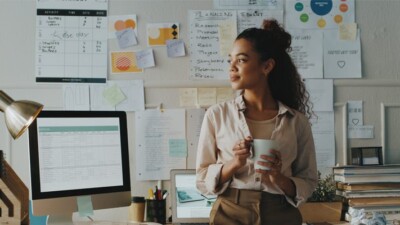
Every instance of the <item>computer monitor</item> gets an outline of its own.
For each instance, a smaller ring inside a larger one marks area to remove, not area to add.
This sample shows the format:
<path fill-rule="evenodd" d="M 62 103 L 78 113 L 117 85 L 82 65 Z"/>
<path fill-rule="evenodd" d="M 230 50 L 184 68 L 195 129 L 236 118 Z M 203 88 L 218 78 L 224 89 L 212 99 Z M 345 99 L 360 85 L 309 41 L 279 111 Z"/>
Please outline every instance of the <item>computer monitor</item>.
<path fill-rule="evenodd" d="M 131 193 L 126 112 L 116 111 L 42 111 L 29 129 L 30 162 L 31 172 L 31 190 L 33 215 L 49 215 L 50 222 L 52 217 L 72 220 L 72 213 L 77 211 L 77 197 L 82 196 L 90 196 L 92 201 L 93 209 L 100 209 L 129 206 Z"/>

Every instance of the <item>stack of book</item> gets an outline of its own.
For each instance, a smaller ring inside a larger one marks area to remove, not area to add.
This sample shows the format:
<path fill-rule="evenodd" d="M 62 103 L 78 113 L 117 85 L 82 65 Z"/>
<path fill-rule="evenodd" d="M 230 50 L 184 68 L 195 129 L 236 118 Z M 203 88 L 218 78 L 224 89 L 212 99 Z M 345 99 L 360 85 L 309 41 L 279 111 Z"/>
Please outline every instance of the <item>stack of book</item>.
<path fill-rule="evenodd" d="M 351 221 L 351 216 L 348 212 L 352 209 L 359 210 L 363 209 L 367 216 L 372 216 L 373 212 L 383 213 L 388 221 L 400 220 L 400 165 L 394 165 L 361 166 L 349 166 L 333 167 L 334 179 L 336 182 L 337 189 L 336 193 L 344 198 L 347 208 L 345 218 L 346 220 Z"/>

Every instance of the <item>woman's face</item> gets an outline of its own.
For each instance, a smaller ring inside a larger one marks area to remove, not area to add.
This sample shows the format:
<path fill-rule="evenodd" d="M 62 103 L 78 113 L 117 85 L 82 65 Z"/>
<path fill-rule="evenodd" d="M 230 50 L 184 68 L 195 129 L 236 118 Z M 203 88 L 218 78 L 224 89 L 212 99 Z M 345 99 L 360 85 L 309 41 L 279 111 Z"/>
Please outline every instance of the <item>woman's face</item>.
<path fill-rule="evenodd" d="M 267 62 L 261 62 L 259 54 L 254 50 L 251 43 L 245 39 L 239 39 L 234 42 L 233 48 L 229 56 L 230 60 L 227 62 L 230 62 L 230 79 L 232 88 L 236 90 L 241 89 L 254 89 L 267 86 L 267 76 L 270 70 L 266 71 Z"/>

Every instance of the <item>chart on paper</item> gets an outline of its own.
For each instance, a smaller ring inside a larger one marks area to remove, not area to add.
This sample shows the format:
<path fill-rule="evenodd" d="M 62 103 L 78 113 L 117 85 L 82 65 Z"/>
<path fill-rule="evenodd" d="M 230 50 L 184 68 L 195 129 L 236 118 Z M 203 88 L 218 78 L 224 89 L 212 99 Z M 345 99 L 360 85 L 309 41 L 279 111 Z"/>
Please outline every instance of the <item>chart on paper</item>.
<path fill-rule="evenodd" d="M 62 0 L 37 0 L 36 37 L 36 82 L 41 83 L 49 82 L 54 83 L 105 83 L 107 76 L 107 38 L 108 32 L 107 28 L 108 24 L 107 16 L 108 0 L 70 0 L 66 1 Z"/>

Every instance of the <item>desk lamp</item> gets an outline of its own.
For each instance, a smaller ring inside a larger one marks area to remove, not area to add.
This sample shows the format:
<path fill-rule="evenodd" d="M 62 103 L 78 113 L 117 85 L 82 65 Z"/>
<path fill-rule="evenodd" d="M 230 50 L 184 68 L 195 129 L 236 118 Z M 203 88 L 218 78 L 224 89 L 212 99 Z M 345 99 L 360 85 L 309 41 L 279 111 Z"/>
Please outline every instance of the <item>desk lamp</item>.
<path fill-rule="evenodd" d="M 42 109 L 44 105 L 31 101 L 23 100 L 15 101 L 4 92 L 0 90 L 0 111 L 4 112 L 6 124 L 11 135 L 15 139 L 22 135 L 28 127 L 35 119 Z"/>
<path fill-rule="evenodd" d="M 0 223 L 7 223 L 28 225 L 29 223 L 28 205 L 29 197 L 29 192 L 27 188 L 8 163 L 4 160 L 2 151 L 0 149 L 0 200 L 5 204 L 0 207 L 0 212 L 4 213 L 0 217 Z M 4 92 L 0 90 L 0 111 L 4 112 L 6 124 L 9 131 L 13 138 L 15 139 L 21 136 L 28 127 L 36 118 L 44 106 L 32 101 L 20 100 L 22 101 L 15 101 Z"/>

